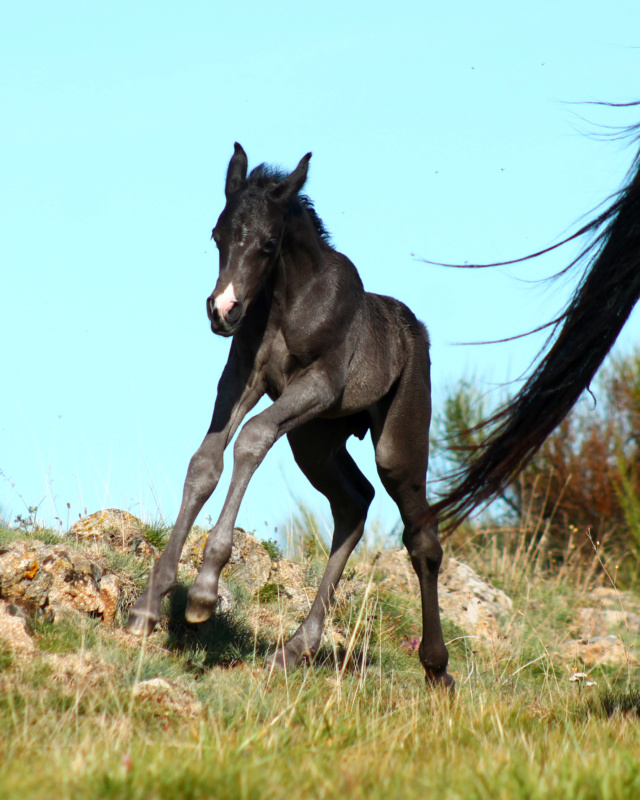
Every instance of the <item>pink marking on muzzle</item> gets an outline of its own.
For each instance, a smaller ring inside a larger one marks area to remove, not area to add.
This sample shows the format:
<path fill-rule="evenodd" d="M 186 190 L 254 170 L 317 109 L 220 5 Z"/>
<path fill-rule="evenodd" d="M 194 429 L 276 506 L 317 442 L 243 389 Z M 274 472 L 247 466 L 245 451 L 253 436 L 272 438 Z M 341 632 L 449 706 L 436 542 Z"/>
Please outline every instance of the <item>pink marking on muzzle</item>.
<path fill-rule="evenodd" d="M 222 318 L 225 318 L 230 309 L 238 302 L 232 282 L 226 288 L 223 293 L 216 298 L 214 304 L 216 309 Z"/>

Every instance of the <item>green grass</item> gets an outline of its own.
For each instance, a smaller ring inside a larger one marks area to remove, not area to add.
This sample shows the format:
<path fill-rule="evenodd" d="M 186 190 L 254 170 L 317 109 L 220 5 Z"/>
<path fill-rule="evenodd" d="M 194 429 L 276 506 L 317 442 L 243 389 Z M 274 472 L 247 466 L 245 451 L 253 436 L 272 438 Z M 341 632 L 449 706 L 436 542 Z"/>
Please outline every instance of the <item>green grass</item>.
<path fill-rule="evenodd" d="M 568 681 L 572 670 L 553 656 L 583 598 L 586 577 L 583 566 L 545 572 L 535 552 L 495 547 L 484 539 L 480 549 L 471 540 L 458 547 L 458 555 L 484 574 L 499 579 L 514 601 L 514 616 L 495 642 L 483 647 L 446 621 L 444 627 L 457 687 L 454 697 L 426 690 L 414 643 L 421 635 L 419 599 L 386 592 L 373 581 L 355 597 L 338 602 L 331 617 L 335 627 L 351 632 L 340 646 L 327 640 L 314 664 L 285 673 L 265 670 L 263 657 L 274 648 L 278 631 L 252 629 L 250 598 L 239 595 L 235 613 L 215 616 L 202 626 L 190 626 L 183 621 L 187 587 L 179 585 L 165 603 L 163 627 L 143 642 L 89 619 L 70 617 L 57 622 L 37 621 L 31 626 L 38 653 L 27 658 L 0 649 L 0 795 L 3 799 L 130 798 L 219 798 L 364 798 L 368 800 L 435 797 L 478 800 L 569 798 L 608 800 L 640 796 L 640 675 L 628 666 L 591 671 L 594 687 Z M 185 707 L 134 695 L 134 686 L 150 678 L 163 678 L 190 701 Z M 278 615 L 278 592 L 266 587 L 261 602 L 265 612 Z M 313 547 L 308 572 L 315 576 L 323 559 Z M 133 560 L 120 563 L 134 581 Z"/>
<path fill-rule="evenodd" d="M 7 546 L 17 541 L 35 541 L 42 542 L 46 544 L 60 544 L 63 540 L 59 532 L 49 528 L 37 526 L 27 528 L 21 527 L 11 527 L 5 524 L 0 523 L 0 547 Z"/>
<path fill-rule="evenodd" d="M 270 539 L 262 540 L 262 543 L 266 550 L 272 560 L 277 561 L 283 558 L 283 553 L 281 548 L 278 542 L 275 539 L 271 538 Z"/>
<path fill-rule="evenodd" d="M 41 617 L 32 621 L 29 626 L 34 637 L 34 641 L 40 650 L 48 653 L 65 654 L 91 649 L 96 642 L 96 629 L 99 623 L 78 613 L 63 618 L 59 622 L 53 622 Z"/>
<path fill-rule="evenodd" d="M 637 761 L 638 725 L 636 714 L 609 714 L 567 687 L 541 694 L 528 690 L 525 684 L 505 689 L 471 683 L 462 686 L 455 700 L 426 692 L 418 670 L 382 674 L 372 668 L 366 676 L 325 668 L 303 669 L 289 675 L 269 675 L 249 665 L 235 670 L 215 668 L 199 680 L 195 690 L 204 707 L 201 719 L 186 719 L 135 703 L 123 688 L 110 682 L 97 693 L 78 687 L 9 692 L 1 710 L 4 731 L 0 785 L 4 797 L 180 798 L 289 797 L 421 798 L 429 794 L 459 798 L 635 797 L 640 789 L 640 766 Z"/>
<path fill-rule="evenodd" d="M 163 549 L 167 542 L 173 527 L 173 526 L 160 519 L 145 524 L 142 533 L 147 542 L 159 549 Z"/>
<path fill-rule="evenodd" d="M 277 603 L 281 593 L 284 588 L 279 584 L 271 582 L 261 587 L 259 591 L 256 594 L 256 600 L 262 604 L 269 603 Z"/>

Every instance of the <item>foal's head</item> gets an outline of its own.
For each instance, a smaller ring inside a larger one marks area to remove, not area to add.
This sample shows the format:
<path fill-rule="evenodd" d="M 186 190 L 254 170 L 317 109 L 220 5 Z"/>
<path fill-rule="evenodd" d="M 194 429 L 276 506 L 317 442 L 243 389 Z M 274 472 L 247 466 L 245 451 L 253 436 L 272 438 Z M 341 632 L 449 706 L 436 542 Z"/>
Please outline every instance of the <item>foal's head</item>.
<path fill-rule="evenodd" d="M 306 179 L 311 152 L 303 157 L 294 171 L 284 178 L 281 174 L 258 168 L 247 178 L 247 157 L 242 147 L 236 143 L 227 174 L 225 192 L 227 202 L 211 234 L 220 253 L 220 270 L 215 289 L 207 300 L 207 312 L 213 332 L 225 336 L 231 336 L 237 331 L 248 309 L 278 258 L 287 215 Z"/>

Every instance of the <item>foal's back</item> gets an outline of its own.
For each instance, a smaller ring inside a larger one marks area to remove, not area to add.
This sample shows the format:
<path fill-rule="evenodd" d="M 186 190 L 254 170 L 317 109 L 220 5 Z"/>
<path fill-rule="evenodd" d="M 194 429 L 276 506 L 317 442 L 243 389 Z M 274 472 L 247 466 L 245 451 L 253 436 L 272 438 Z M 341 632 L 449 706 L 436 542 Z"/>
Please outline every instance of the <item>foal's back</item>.
<path fill-rule="evenodd" d="M 427 381 L 429 366 L 429 338 L 425 327 L 405 304 L 392 297 L 362 291 L 351 316 L 350 322 L 353 351 L 350 358 L 340 410 L 344 413 L 357 412 L 376 403 L 387 395 L 409 364 L 414 367 L 418 364 L 427 371 Z M 345 269 L 356 269 L 349 260 L 343 257 L 348 264 Z"/>

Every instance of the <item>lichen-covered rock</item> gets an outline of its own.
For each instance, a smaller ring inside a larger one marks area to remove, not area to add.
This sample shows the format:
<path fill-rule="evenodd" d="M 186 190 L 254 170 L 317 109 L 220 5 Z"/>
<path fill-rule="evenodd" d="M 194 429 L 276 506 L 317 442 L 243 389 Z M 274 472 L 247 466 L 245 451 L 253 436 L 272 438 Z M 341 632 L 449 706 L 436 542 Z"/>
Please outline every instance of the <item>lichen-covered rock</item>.
<path fill-rule="evenodd" d="M 180 563 L 185 566 L 195 569 L 196 571 L 201 568 L 204 550 L 208 537 L 208 532 L 199 526 L 194 526 L 188 536 L 182 551 L 180 559 Z"/>
<path fill-rule="evenodd" d="M 271 586 L 275 587 L 278 598 L 291 605 L 301 613 L 307 614 L 315 597 L 316 589 L 309 584 L 304 567 L 300 564 L 295 563 L 286 559 L 282 559 L 272 562 L 267 581 L 261 589 Z M 259 592 L 253 596 L 260 600 L 263 593 Z"/>
<path fill-rule="evenodd" d="M 117 610 L 120 597 L 120 585 L 116 575 L 104 575 L 99 582 L 100 594 L 103 604 L 102 618 L 104 623 L 111 625 L 114 621 Z"/>
<path fill-rule="evenodd" d="M 270 555 L 261 540 L 240 528 L 235 528 L 232 553 L 228 563 L 222 573 L 223 579 L 238 585 L 250 596 L 255 596 L 266 583 L 270 581 L 272 566 L 279 562 L 272 562 Z M 194 528 L 187 540 L 181 558 L 181 563 L 196 569 L 201 567 L 203 554 L 209 533 L 199 528 Z"/>
<path fill-rule="evenodd" d="M 636 665 L 638 660 L 630 649 L 620 637 L 613 634 L 595 636 L 587 640 L 576 639 L 565 642 L 558 648 L 558 654 L 562 661 L 577 665 L 583 665 L 588 668 L 595 666 L 613 666 Z"/>
<path fill-rule="evenodd" d="M 232 554 L 222 574 L 225 579 L 240 585 L 249 595 L 253 596 L 268 582 L 272 566 L 272 560 L 262 542 L 254 536 L 237 527 L 234 531 L 234 538 Z"/>
<path fill-rule="evenodd" d="M 16 542 L 0 551 L 0 598 L 26 608 L 35 613 L 46 609 L 54 612 L 67 608 L 97 616 L 112 623 L 118 599 L 118 581 L 109 575 L 104 579 L 101 567 L 81 553 L 66 545 L 48 545 L 35 541 L 31 542 Z"/>
<path fill-rule="evenodd" d="M 420 590 L 418 580 L 410 560 L 407 550 L 403 548 L 381 550 L 374 558 L 374 568 L 382 577 L 379 583 L 380 587 L 394 593 L 419 595 Z"/>
<path fill-rule="evenodd" d="M 585 596 L 587 606 L 578 608 L 569 629 L 574 638 L 562 643 L 557 650 L 560 659 L 566 662 L 583 665 L 588 668 L 599 665 L 618 666 L 637 663 L 637 659 L 628 643 L 637 640 L 640 630 L 640 603 L 635 595 L 609 587 L 596 587 Z"/>
<path fill-rule="evenodd" d="M 26 623 L 24 616 L 20 614 L 18 608 L 4 601 L 0 600 L 0 641 L 16 653 L 25 654 L 32 653 L 36 648 L 27 630 Z"/>
<path fill-rule="evenodd" d="M 232 613 L 236 606 L 236 602 L 233 594 L 224 580 L 220 579 L 218 587 L 218 602 L 216 608 L 216 613 L 223 614 L 227 613 Z"/>
<path fill-rule="evenodd" d="M 627 633 L 637 637 L 640 632 L 640 615 L 618 608 L 607 608 L 587 607 L 578 609 L 573 628 L 581 639 L 587 640 L 594 637 L 612 634 Z"/>
<path fill-rule="evenodd" d="M 513 606 L 512 600 L 502 591 L 483 579 L 469 566 L 452 558 L 447 558 L 439 580 L 439 604 L 443 618 L 451 620 L 465 632 L 483 638 L 493 639 L 497 632 L 498 621 L 509 616 Z"/>
<path fill-rule="evenodd" d="M 640 598 L 636 595 L 630 592 L 620 590 L 616 588 L 600 586 L 595 588 L 589 592 L 588 599 L 596 606 L 601 608 L 622 609 L 632 612 L 636 614 L 640 614 Z"/>
<path fill-rule="evenodd" d="M 598 636 L 616 635 L 620 634 L 636 637 L 640 634 L 640 604 L 635 596 L 628 592 L 622 592 L 616 589 L 608 587 L 597 587 L 587 594 L 585 599 L 589 606 L 578 609 L 571 631 L 581 639 L 588 640 Z"/>
<path fill-rule="evenodd" d="M 145 542 L 143 534 L 146 524 L 140 519 L 126 511 L 118 509 L 108 509 L 91 514 L 76 522 L 70 529 L 67 535 L 78 541 L 101 543 L 105 543 L 123 550 L 132 550 L 137 543 L 139 547 Z M 146 543 L 150 550 L 152 546 Z"/>
<path fill-rule="evenodd" d="M 469 566 L 452 558 L 446 558 L 439 576 L 439 604 L 442 618 L 453 622 L 467 634 L 483 639 L 494 639 L 497 633 L 499 621 L 508 617 L 512 610 L 512 601 L 502 590 L 498 589 L 483 579 Z M 380 552 L 375 559 L 374 568 L 383 576 L 378 585 L 389 591 L 419 597 L 420 592 L 418 580 L 406 550 L 399 548 Z"/>

